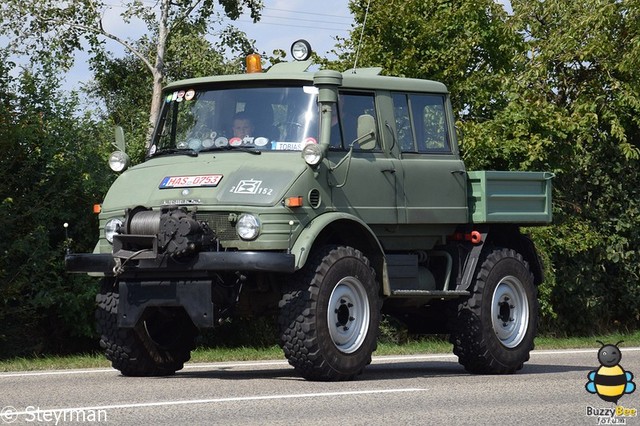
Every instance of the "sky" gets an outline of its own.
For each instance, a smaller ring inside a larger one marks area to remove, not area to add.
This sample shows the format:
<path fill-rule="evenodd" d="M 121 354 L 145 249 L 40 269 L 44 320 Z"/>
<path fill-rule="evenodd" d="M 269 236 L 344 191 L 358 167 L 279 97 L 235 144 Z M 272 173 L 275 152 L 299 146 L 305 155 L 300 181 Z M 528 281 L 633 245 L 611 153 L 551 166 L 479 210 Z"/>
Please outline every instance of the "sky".
<path fill-rule="evenodd" d="M 255 45 L 258 52 L 265 52 L 268 56 L 276 49 L 284 49 L 289 59 L 290 44 L 301 38 L 308 40 L 314 51 L 324 57 L 335 46 L 335 36 L 346 37 L 351 29 L 353 19 L 348 8 L 348 0 L 324 0 L 320 1 L 298 0 L 263 0 L 264 7 L 261 20 L 254 24 L 247 12 L 235 21 L 226 18 L 224 24 L 230 23 L 246 33 L 249 38 L 255 40 Z M 103 24 L 106 30 L 119 36 L 134 39 L 142 35 L 145 25 L 137 21 L 131 24 L 124 23 L 120 15 L 124 9 L 119 6 L 120 0 L 109 0 L 105 2 L 113 6 L 104 13 Z M 91 80 L 91 74 L 86 65 L 87 55 L 83 52 L 78 52 L 74 66 L 67 74 L 65 80 L 67 89 L 78 89 L 82 83 Z M 107 41 L 107 47 L 117 58 L 124 55 L 124 49 L 115 42 Z"/>
<path fill-rule="evenodd" d="M 335 36 L 347 36 L 353 22 L 353 18 L 348 8 L 348 0 L 324 0 L 320 1 L 298 0 L 264 0 L 265 7 L 262 14 L 262 19 L 254 25 L 248 16 L 240 19 L 237 25 L 240 29 L 246 32 L 248 36 L 256 41 L 256 46 L 259 51 L 264 51 L 270 54 L 275 49 L 279 48 L 289 52 L 290 45 L 296 40 L 303 38 L 310 42 L 312 48 L 322 56 L 335 46 Z"/>
<path fill-rule="evenodd" d="M 264 7 L 260 21 L 254 24 L 247 12 L 234 22 L 227 18 L 224 23 L 231 23 L 247 34 L 249 38 L 255 40 L 255 45 L 258 52 L 265 52 L 268 56 L 276 49 L 283 49 L 287 54 L 287 58 L 290 59 L 289 49 L 292 43 L 301 38 L 306 39 L 320 56 L 331 57 L 329 53 L 336 44 L 336 36 L 347 37 L 353 25 L 353 17 L 348 8 L 348 0 L 263 0 Z M 124 38 L 135 39 L 141 36 L 145 29 L 145 25 L 138 21 L 131 24 L 124 23 L 120 15 L 124 10 L 120 0 L 104 0 L 112 7 L 104 13 L 103 24 L 106 30 Z M 78 52 L 75 65 L 67 74 L 64 86 L 67 90 L 79 89 L 82 83 L 91 80 L 91 74 L 86 65 L 87 57 L 85 52 Z M 124 55 L 123 47 L 114 42 L 107 41 L 107 47 L 117 58 Z M 495 0 L 502 4 L 511 12 L 510 0 Z M 154 4 L 155 0 L 142 0 L 146 4 Z"/>

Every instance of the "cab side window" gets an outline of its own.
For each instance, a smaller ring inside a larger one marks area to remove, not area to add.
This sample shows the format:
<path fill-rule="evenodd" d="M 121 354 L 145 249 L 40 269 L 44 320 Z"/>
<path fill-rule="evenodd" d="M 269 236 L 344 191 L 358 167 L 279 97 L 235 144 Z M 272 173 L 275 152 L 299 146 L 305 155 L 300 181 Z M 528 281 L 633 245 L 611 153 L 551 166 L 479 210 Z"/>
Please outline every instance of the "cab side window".
<path fill-rule="evenodd" d="M 402 152 L 427 153 L 450 152 L 450 144 L 446 118 L 445 97 L 440 95 L 410 94 L 394 93 L 393 97 L 397 136 Z"/>
<path fill-rule="evenodd" d="M 338 100 L 336 120 L 332 121 L 332 129 L 330 139 L 330 143 L 331 147 L 336 148 L 349 149 L 350 146 L 357 137 L 357 124 L 359 116 L 365 114 L 372 115 L 377 122 L 375 107 L 375 99 L 373 94 L 365 93 L 357 93 L 343 92 L 339 94 Z M 353 148 L 358 149 L 358 143 Z"/>
<path fill-rule="evenodd" d="M 443 96 L 426 95 L 409 95 L 413 117 L 417 143 L 419 152 L 445 152 L 450 150 L 446 122 L 445 104 Z"/>
<path fill-rule="evenodd" d="M 409 111 L 409 106 L 407 94 L 394 93 L 392 96 L 397 134 L 397 140 L 402 152 L 413 152 L 417 151 L 414 143 L 414 139 Z"/>

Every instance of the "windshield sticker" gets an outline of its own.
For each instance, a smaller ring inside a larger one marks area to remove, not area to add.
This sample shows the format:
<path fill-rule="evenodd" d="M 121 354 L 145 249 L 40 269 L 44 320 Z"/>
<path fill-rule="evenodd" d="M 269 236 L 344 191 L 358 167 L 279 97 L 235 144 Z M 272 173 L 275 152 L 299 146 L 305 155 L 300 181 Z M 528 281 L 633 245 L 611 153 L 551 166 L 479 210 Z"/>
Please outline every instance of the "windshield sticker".
<path fill-rule="evenodd" d="M 313 138 L 309 138 L 303 142 L 271 142 L 271 148 L 275 151 L 301 151 L 306 146 L 311 143 L 316 143 Z M 309 139 L 313 139 L 313 142 L 309 141 Z"/>
<path fill-rule="evenodd" d="M 220 174 L 211 174 L 209 175 L 179 176 L 168 176 L 163 179 L 159 185 L 159 189 L 183 188 L 190 187 L 216 187 L 224 176 Z"/>
<path fill-rule="evenodd" d="M 284 150 L 301 151 L 302 149 L 306 144 L 302 142 L 272 142 L 272 149 L 275 150 Z"/>
<path fill-rule="evenodd" d="M 175 101 L 176 102 L 181 102 L 184 100 L 188 101 L 193 99 L 195 96 L 195 92 L 192 88 L 187 91 L 181 90 L 168 94 L 165 99 L 165 102 L 168 103 Z"/>
<path fill-rule="evenodd" d="M 199 149 L 201 145 L 201 141 L 198 139 L 190 139 L 187 143 L 189 148 L 194 150 L 198 150 Z"/>
<path fill-rule="evenodd" d="M 234 137 L 229 140 L 229 145 L 233 147 L 241 146 L 242 144 L 242 139 L 238 137 Z"/>
<path fill-rule="evenodd" d="M 265 146 L 267 145 L 269 141 L 268 140 L 266 137 L 258 137 L 253 140 L 255 145 L 260 147 Z"/>
<path fill-rule="evenodd" d="M 228 139 L 225 137 L 221 136 L 221 137 L 216 138 L 214 143 L 216 147 L 224 147 L 228 145 L 229 143 Z"/>
<path fill-rule="evenodd" d="M 301 151 L 306 145 L 311 144 L 317 144 L 317 140 L 312 137 L 308 137 L 302 142 L 287 142 L 273 141 L 271 142 L 272 150 L 282 150 Z"/>

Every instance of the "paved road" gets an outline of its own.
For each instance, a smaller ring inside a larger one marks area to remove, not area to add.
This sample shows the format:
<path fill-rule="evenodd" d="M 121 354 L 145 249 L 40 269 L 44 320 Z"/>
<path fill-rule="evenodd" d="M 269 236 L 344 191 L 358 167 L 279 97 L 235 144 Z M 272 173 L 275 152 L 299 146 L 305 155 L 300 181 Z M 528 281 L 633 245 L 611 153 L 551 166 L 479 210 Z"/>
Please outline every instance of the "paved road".
<path fill-rule="evenodd" d="M 547 424 L 596 425 L 600 419 L 586 415 L 587 407 L 600 408 L 616 407 L 585 391 L 588 372 L 599 367 L 596 349 L 567 351 L 536 351 L 520 373 L 506 376 L 473 376 L 466 373 L 452 355 L 376 357 L 359 380 L 343 383 L 322 383 L 305 381 L 297 377 L 285 361 L 201 364 L 191 364 L 170 378 L 127 378 L 110 369 L 102 369 L 24 373 L 0 373 L 0 408 L 5 414 L 0 423 L 15 420 L 15 424 L 77 424 L 104 423 L 113 425 L 180 424 L 269 425 L 295 424 L 370 425 L 436 424 L 441 425 L 513 424 L 538 426 Z M 635 374 L 635 384 L 640 384 L 640 348 L 622 348 L 622 366 Z M 640 391 L 621 397 L 619 405 L 640 410 Z M 640 425 L 640 416 L 613 419 L 631 425 Z"/>

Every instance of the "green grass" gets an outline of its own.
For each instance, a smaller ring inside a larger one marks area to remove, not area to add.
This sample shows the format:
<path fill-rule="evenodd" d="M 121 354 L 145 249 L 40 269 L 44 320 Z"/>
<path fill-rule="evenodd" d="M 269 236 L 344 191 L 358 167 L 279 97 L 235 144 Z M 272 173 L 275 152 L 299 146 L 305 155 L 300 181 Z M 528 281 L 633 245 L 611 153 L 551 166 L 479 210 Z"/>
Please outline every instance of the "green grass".
<path fill-rule="evenodd" d="M 589 337 L 576 337 L 562 338 L 542 336 L 536 339 L 536 349 L 568 349 L 591 348 L 598 348 L 601 346 L 595 341 L 598 340 L 606 344 L 610 343 L 613 344 L 623 341 L 621 345 L 623 352 L 625 347 L 640 346 L 640 330 L 632 333 L 618 333 Z"/>
<path fill-rule="evenodd" d="M 107 368 L 111 365 L 102 354 L 85 354 L 69 356 L 41 356 L 14 358 L 7 360 L 0 360 L 0 372 L 19 371 L 30 371 L 59 369 Z M 601 335 L 590 337 L 581 337 L 561 338 L 549 336 L 541 336 L 536 339 L 536 349 L 568 349 L 591 348 L 596 349 L 600 347 L 596 340 L 606 343 L 616 343 L 620 341 L 625 341 L 620 347 L 640 346 L 640 330 L 633 333 Z M 192 362 L 200 363 L 209 362 L 237 361 L 283 359 L 282 351 L 277 345 L 264 348 L 219 348 L 213 349 L 199 348 L 192 352 Z M 404 355 L 446 353 L 451 353 L 451 346 L 445 339 L 430 337 L 417 341 L 412 341 L 404 344 L 380 343 L 374 355 Z"/>
<path fill-rule="evenodd" d="M 52 355 L 46 356 L 20 357 L 0 361 L 0 372 L 17 371 L 30 371 L 54 369 L 76 369 L 89 368 L 110 367 L 110 362 L 101 354 L 96 353 L 94 354 L 85 354 L 65 356 L 56 356 Z"/>

